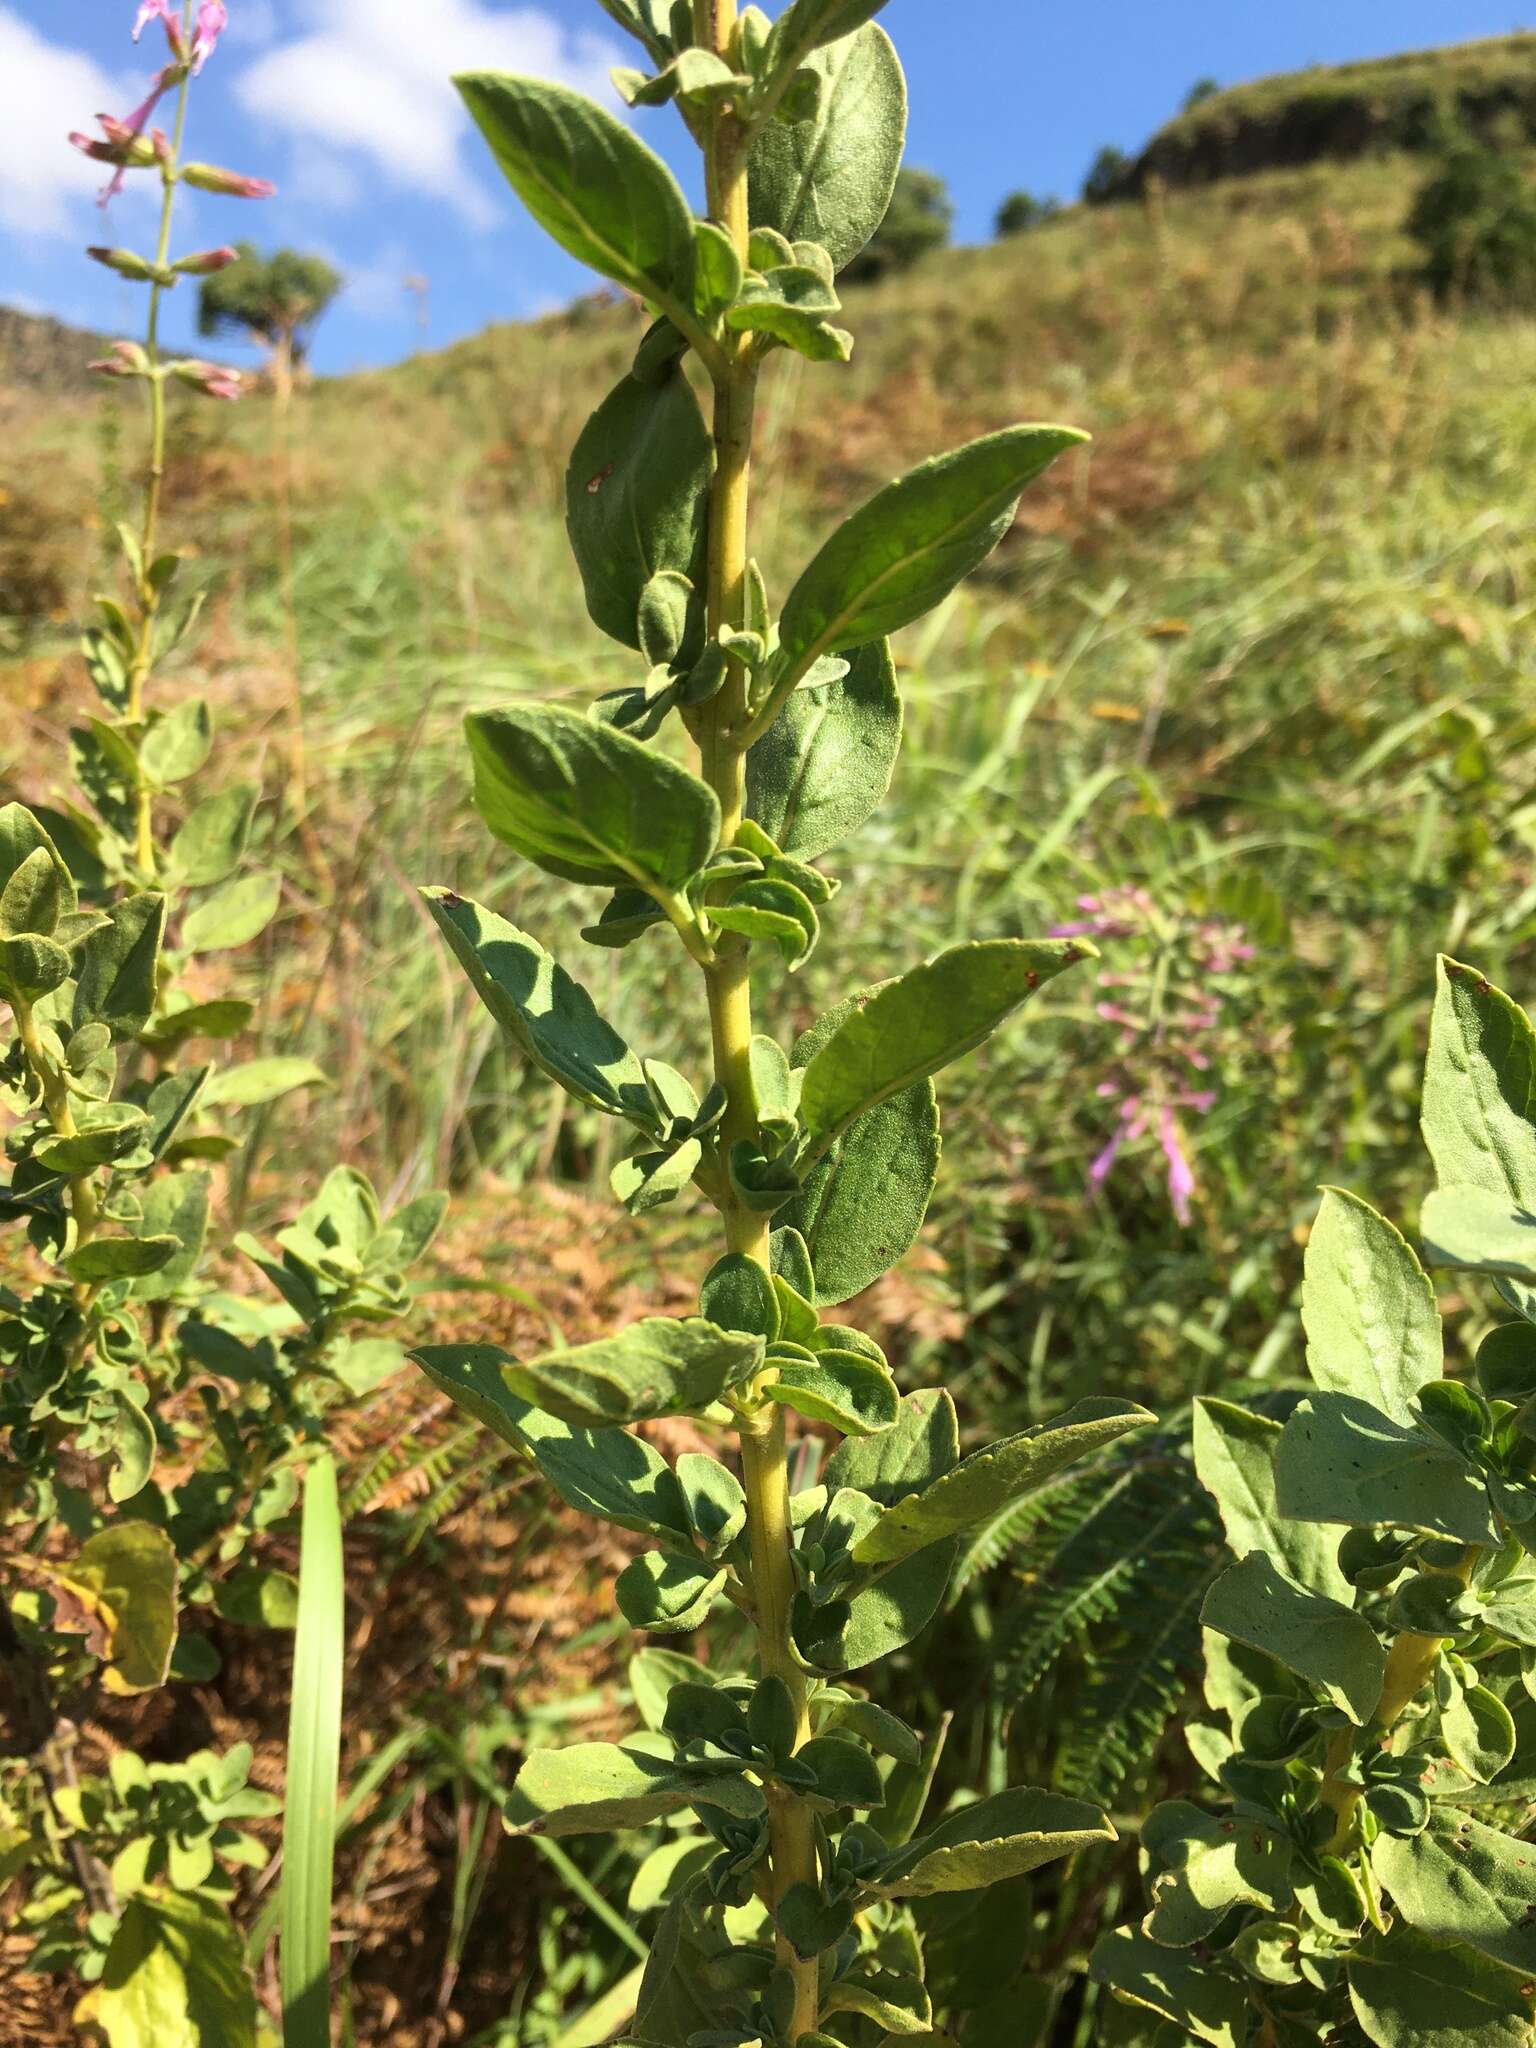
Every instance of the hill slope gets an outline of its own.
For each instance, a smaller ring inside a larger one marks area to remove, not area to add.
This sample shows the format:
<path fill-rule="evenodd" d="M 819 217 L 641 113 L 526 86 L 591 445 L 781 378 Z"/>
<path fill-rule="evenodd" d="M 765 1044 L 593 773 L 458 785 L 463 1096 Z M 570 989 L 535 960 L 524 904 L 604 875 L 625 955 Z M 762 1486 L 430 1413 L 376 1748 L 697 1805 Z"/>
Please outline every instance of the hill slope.
<path fill-rule="evenodd" d="M 1155 179 L 1168 186 L 1186 186 L 1326 160 L 1347 161 L 1375 151 L 1424 148 L 1444 113 L 1452 113 L 1480 133 L 1493 134 L 1506 125 L 1536 140 L 1536 33 L 1521 33 L 1353 64 L 1269 76 L 1204 98 L 1161 128 L 1110 189 L 1110 198 L 1135 197 Z"/>

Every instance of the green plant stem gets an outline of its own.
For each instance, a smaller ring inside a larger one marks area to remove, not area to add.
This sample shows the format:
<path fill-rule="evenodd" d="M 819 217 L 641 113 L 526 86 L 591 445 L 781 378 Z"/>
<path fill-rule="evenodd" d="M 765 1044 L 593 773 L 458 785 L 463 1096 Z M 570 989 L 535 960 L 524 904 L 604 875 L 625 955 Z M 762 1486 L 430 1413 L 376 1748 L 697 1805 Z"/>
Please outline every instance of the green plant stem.
<path fill-rule="evenodd" d="M 168 288 L 158 280 L 169 263 L 173 216 L 191 73 L 185 69 L 178 88 L 169 160 L 161 166 L 162 196 L 155 264 L 157 278 L 150 284 L 145 343 L 149 364 L 150 448 L 145 480 L 140 536 L 140 573 L 135 581 L 140 611 L 138 635 L 128 679 L 126 718 L 134 727 L 143 723 L 145 688 L 153 664 L 155 631 L 160 601 L 159 587 L 149 578 L 157 546 L 160 504 L 165 468 L 167 425 L 165 382 L 160 363 L 159 329 L 162 298 Z M 153 792 L 140 775 L 134 791 L 135 862 L 146 877 L 154 878 L 157 863 L 153 827 Z M 189 0 L 183 11 L 183 33 L 190 45 L 193 10 Z"/>
<path fill-rule="evenodd" d="M 808 1730 L 805 1679 L 792 1647 L 789 1612 L 796 1584 L 789 1510 L 785 1411 L 761 1399 L 742 1414 L 739 1427 L 751 1568 L 751 1593 L 761 1673 L 780 1678 L 791 1692 L 802 1742 Z M 716 469 L 711 491 L 708 558 L 708 609 L 711 632 L 744 624 L 748 560 L 748 518 L 757 368 L 746 337 L 726 342 L 722 361 L 712 364 Z M 705 967 L 716 1078 L 728 1094 L 719 1134 L 722 1152 L 756 1134 L 757 1118 L 750 1068 L 752 1025 L 748 948 L 742 941 L 722 934 L 714 960 Z M 726 682 L 695 725 L 703 775 L 720 801 L 722 845 L 732 845 L 744 814 L 747 673 L 732 661 Z M 749 238 L 745 135 L 733 111 L 728 105 L 711 114 L 705 148 L 709 215 L 728 233 L 745 263 Z M 769 1900 L 774 1906 L 797 1883 L 815 1884 L 817 1874 L 812 1813 L 803 1800 L 778 1785 L 769 1786 Z M 769 1220 L 741 1204 L 726 1183 L 719 1201 L 728 1247 L 768 1267 Z M 792 2042 L 816 2028 L 819 2015 L 817 1962 L 801 1960 L 781 1935 L 777 1939 L 779 1963 L 792 1974 L 796 1996 L 787 2035 Z M 737 21 L 737 0 L 694 0 L 695 36 L 700 45 L 725 53 Z"/>

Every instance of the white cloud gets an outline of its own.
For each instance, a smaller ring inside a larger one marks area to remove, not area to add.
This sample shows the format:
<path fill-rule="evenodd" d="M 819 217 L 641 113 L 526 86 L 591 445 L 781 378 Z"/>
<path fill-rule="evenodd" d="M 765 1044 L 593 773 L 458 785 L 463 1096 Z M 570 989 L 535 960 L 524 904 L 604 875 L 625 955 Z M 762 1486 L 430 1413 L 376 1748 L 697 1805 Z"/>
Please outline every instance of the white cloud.
<path fill-rule="evenodd" d="M 602 36 L 570 31 L 536 8 L 498 9 L 479 0 L 438 0 L 424 8 L 419 0 L 308 0 L 315 31 L 260 56 L 236 81 L 236 93 L 253 120 L 280 127 L 332 154 L 345 148 L 359 152 L 392 184 L 432 195 L 456 205 L 472 225 L 484 226 L 494 213 L 493 204 L 472 170 L 463 145 L 470 128 L 449 77 L 462 69 L 505 69 L 556 79 L 590 92 L 604 92 L 607 68 L 617 54 Z"/>
<path fill-rule="evenodd" d="M 5 82 L 5 109 L 0 119 L 0 225 L 20 235 L 59 236 L 78 232 L 83 218 L 82 201 L 88 200 L 111 176 L 110 170 L 83 157 L 66 139 L 71 130 L 94 132 L 94 116 L 101 111 L 122 115 L 132 103 L 133 88 L 112 78 L 84 52 L 47 41 L 11 8 L 0 6 L 0 76 Z"/>

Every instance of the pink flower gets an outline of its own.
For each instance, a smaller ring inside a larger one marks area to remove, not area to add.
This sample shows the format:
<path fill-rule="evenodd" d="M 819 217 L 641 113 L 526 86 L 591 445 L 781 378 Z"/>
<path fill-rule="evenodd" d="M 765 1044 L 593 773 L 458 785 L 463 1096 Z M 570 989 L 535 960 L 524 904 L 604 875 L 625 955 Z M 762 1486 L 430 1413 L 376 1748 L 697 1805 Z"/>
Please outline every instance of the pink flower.
<path fill-rule="evenodd" d="M 193 73 L 200 73 L 207 60 L 213 53 L 219 39 L 227 26 L 228 16 L 225 0 L 200 0 L 197 17 L 193 49 Z"/>
<path fill-rule="evenodd" d="M 218 166 L 195 162 L 182 165 L 181 176 L 188 185 L 217 194 L 252 199 L 272 197 L 277 188 L 271 181 L 238 173 Z"/>
<path fill-rule="evenodd" d="M 1167 1162 L 1169 1195 L 1177 1221 L 1186 1227 L 1191 1219 L 1191 1200 L 1196 1188 L 1194 1175 L 1182 1145 L 1175 1115 L 1171 1107 L 1164 1106 L 1159 1121 L 1159 1140 Z"/>
<path fill-rule="evenodd" d="M 156 106 L 178 76 L 175 65 L 159 72 L 145 101 L 122 120 L 101 113 L 96 117 L 105 140 L 97 141 L 76 131 L 68 137 L 72 144 L 93 159 L 115 165 L 115 174 L 98 197 L 104 207 L 123 187 L 127 168 L 144 168 L 163 158 L 168 146 L 162 132 L 156 129 L 147 140 L 143 132 Z"/>
<path fill-rule="evenodd" d="M 137 42 L 148 23 L 156 19 L 161 21 L 174 56 L 180 61 L 185 61 L 187 55 L 179 11 L 172 0 L 142 0 L 132 30 L 133 41 Z"/>
<path fill-rule="evenodd" d="M 180 381 L 200 394 L 217 400 L 234 401 L 242 397 L 243 381 L 240 371 L 198 359 L 187 359 L 173 364 L 173 372 Z"/>
<path fill-rule="evenodd" d="M 198 252 L 179 258 L 172 267 L 179 274 L 201 277 L 212 275 L 239 260 L 239 252 L 228 244 L 220 247 Z"/>
<path fill-rule="evenodd" d="M 119 378 L 131 378 L 147 375 L 149 367 L 147 354 L 138 343 L 126 340 L 120 340 L 111 344 L 111 351 L 108 357 L 90 362 L 87 367 L 96 373 Z"/>

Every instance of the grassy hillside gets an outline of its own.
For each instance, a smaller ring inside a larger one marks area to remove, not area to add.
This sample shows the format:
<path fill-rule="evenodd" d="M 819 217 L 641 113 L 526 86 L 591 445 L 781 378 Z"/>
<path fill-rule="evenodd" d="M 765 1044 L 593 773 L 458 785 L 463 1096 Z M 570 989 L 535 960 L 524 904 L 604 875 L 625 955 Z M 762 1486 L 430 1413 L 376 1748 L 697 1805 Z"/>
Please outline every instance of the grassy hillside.
<path fill-rule="evenodd" d="M 912 865 L 901 815 L 842 865 L 868 892 L 854 973 L 955 932 L 1049 924 L 1088 879 L 1170 873 L 1199 899 L 1257 889 L 1297 950 L 1276 987 L 1286 1035 L 1310 1026 L 1322 986 L 1341 992 L 1322 1057 L 1376 1058 L 1403 1093 L 1326 1112 L 1295 1062 L 1264 1085 L 1295 1089 L 1299 1129 L 1242 1094 L 1230 1163 L 1210 1130 L 1213 1242 L 1263 1219 L 1267 1286 L 1251 1305 L 1255 1332 L 1294 1280 L 1294 1233 L 1326 1173 L 1378 1182 L 1414 1158 L 1408 1059 L 1436 943 L 1472 948 L 1501 970 L 1527 937 L 1521 771 L 1527 715 L 1512 656 L 1530 604 L 1536 335 L 1527 323 L 1438 317 L 1402 281 L 1412 160 L 1393 157 L 1170 195 L 1159 207 L 1078 212 L 1015 243 L 954 253 L 849 299 L 857 357 L 841 374 L 781 363 L 769 383 L 758 533 L 775 591 L 841 508 L 908 462 L 1016 417 L 1068 418 L 1094 430 L 1095 446 L 1026 500 L 1017 530 L 975 588 L 904 644 L 910 733 L 899 798 L 940 818 L 938 846 Z M 625 676 L 623 659 L 587 625 L 558 512 L 565 454 L 586 411 L 639 337 L 628 306 L 591 304 L 374 375 L 320 384 L 296 409 L 290 563 L 274 492 L 272 421 L 265 406 L 182 408 L 170 485 L 182 527 L 219 567 L 197 671 L 242 751 L 299 768 L 305 813 L 273 812 L 294 864 L 290 918 L 266 994 L 269 1045 L 309 1044 L 340 1069 L 340 1086 L 303 1119 L 304 1143 L 348 1148 L 387 1177 L 484 1158 L 513 1173 L 549 1166 L 601 1180 L 603 1134 L 550 1119 L 545 1096 L 502 1067 L 426 939 L 406 883 L 435 878 L 497 897 L 546 930 L 568 914 L 550 884 L 516 880 L 466 813 L 457 725 L 463 709 L 522 691 L 586 698 Z M 34 792 L 56 780 L 62 729 L 83 701 L 66 627 L 98 575 L 95 540 L 123 493 L 131 426 L 110 397 L 83 407 L 31 405 L 3 460 L 13 549 L 50 604 L 17 624 L 5 692 L 26 717 L 0 734 L 0 765 Z M 1153 1156 L 1129 1174 L 1150 1205 L 1120 1218 L 1113 1200 L 1083 1225 L 1104 1252 L 1149 1229 L 1168 1256 L 1114 1277 L 1098 1309 L 1161 1315 L 1189 1287 L 1203 1317 L 1229 1315 L 1225 1279 L 1164 1214 Z M 1066 1206 L 1103 1120 L 1091 1098 L 1059 1108 L 1029 1167 Z M 594 970 L 638 1032 L 666 996 L 644 947 Z M 999 1217 L 956 1229 L 1014 1233 L 1020 1157 L 1004 1132 L 995 1162 Z M 1259 1191 L 1237 1169 L 1252 1144 L 1273 1145 L 1278 1181 Z M 964 1169 L 973 1193 L 989 1181 L 973 1152 Z M 1097 1057 L 1112 1043 L 1081 1013 Z M 1153 1354 L 1178 1347 L 1153 1319 Z M 340 938 L 320 911 L 341 903 Z"/>
<path fill-rule="evenodd" d="M 1452 112 L 1473 129 L 1489 134 L 1505 129 L 1536 138 L 1536 34 L 1525 32 L 1353 64 L 1269 76 L 1207 97 L 1162 127 L 1125 171 L 1112 196 L 1129 197 L 1145 190 L 1150 180 L 1183 187 L 1324 160 L 1350 160 L 1368 153 L 1425 147 L 1441 115 Z"/>

